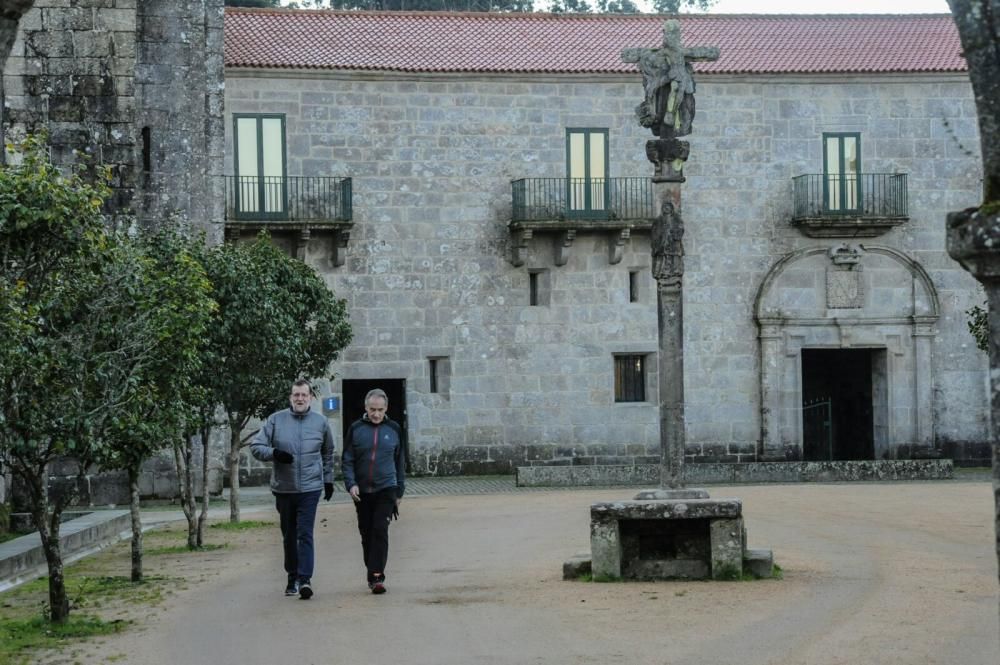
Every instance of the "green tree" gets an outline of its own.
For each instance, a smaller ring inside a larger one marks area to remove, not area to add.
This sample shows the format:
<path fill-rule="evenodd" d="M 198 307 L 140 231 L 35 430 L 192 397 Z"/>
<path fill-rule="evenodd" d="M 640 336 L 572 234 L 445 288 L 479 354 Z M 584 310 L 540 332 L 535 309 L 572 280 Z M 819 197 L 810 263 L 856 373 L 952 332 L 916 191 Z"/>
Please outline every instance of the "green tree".
<path fill-rule="evenodd" d="M 212 296 L 219 307 L 209 327 L 204 380 L 211 403 L 221 405 L 230 433 L 229 467 L 231 521 L 239 522 L 239 462 L 242 447 L 248 444 L 252 434 L 242 435 L 251 419 L 264 417 L 273 410 L 288 407 L 289 385 L 298 377 L 313 378 L 327 376 L 329 366 L 352 339 L 344 301 L 337 298 L 312 268 L 286 254 L 272 244 L 267 234 L 263 233 L 252 242 L 223 244 L 207 252 L 204 266 L 212 284 Z M 202 439 L 207 440 L 208 432 L 203 432 Z"/>
<path fill-rule="evenodd" d="M 13 165 L 0 167 L 0 331 L 0 452 L 27 493 L 32 520 L 39 533 L 48 565 L 50 618 L 58 623 L 66 620 L 70 610 L 65 590 L 59 535 L 62 512 L 75 496 L 76 483 L 62 483 L 49 488 L 49 465 L 59 457 L 74 460 L 79 481 L 102 444 L 99 435 L 115 411 L 129 400 L 130 383 L 113 381 L 118 373 L 116 348 L 93 349 L 92 343 L 103 327 L 106 301 L 101 298 L 107 268 L 112 262 L 112 240 L 105 230 L 101 207 L 109 191 L 104 180 L 88 185 L 77 171 L 65 176 L 48 162 L 44 137 L 30 137 L 17 147 L 11 146 Z M 98 396 L 97 382 L 104 382 L 109 393 Z"/>
<path fill-rule="evenodd" d="M 193 385 L 202 360 L 200 353 L 208 323 L 216 305 L 210 296 L 211 287 L 197 254 L 205 240 L 184 238 L 175 228 L 142 233 L 118 244 L 117 258 L 105 281 L 108 287 L 101 297 L 112 299 L 118 306 L 108 308 L 115 318 L 106 322 L 99 343 L 121 350 L 123 360 L 128 359 L 131 370 L 128 378 L 135 386 L 135 397 L 116 413 L 105 435 L 106 440 L 96 461 L 104 469 L 120 469 L 128 472 L 132 530 L 131 580 L 142 581 L 142 532 L 139 508 L 139 475 L 143 463 L 158 450 L 184 439 L 192 412 L 203 402 L 204 394 L 196 390 Z"/>

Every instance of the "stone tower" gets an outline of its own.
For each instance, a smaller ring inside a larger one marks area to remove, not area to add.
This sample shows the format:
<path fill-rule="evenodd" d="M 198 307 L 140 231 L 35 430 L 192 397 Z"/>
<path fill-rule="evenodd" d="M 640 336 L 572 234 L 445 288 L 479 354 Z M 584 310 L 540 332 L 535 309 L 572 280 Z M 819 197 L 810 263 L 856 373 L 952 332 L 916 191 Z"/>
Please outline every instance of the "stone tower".
<path fill-rule="evenodd" d="M 78 161 L 77 151 L 88 155 L 93 164 L 110 166 L 114 193 L 107 212 L 152 227 L 173 216 L 207 232 L 211 242 L 220 240 L 223 214 L 222 173 L 223 143 L 223 0 L 37 0 L 20 3 L 20 21 L 5 20 L 0 26 L 0 46 L 11 44 L 3 72 L 2 132 L 5 142 L 44 129 L 49 132 L 53 163 L 67 165 Z"/>

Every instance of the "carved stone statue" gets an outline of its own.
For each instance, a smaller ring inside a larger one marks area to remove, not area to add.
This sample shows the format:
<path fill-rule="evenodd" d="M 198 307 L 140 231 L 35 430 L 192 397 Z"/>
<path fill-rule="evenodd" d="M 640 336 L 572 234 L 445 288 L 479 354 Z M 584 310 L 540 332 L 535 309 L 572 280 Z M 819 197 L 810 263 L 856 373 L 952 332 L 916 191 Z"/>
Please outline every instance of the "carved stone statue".
<path fill-rule="evenodd" d="M 713 61 L 719 58 L 719 49 L 715 47 L 702 47 L 684 48 L 681 44 L 680 22 L 672 19 L 664 22 L 662 47 L 658 49 L 632 48 L 621 51 L 621 59 L 625 62 L 636 62 L 642 74 L 645 98 L 636 108 L 636 115 L 641 125 L 650 128 L 654 134 L 662 138 L 673 138 L 690 134 L 692 121 L 695 114 L 695 86 L 691 61 Z"/>

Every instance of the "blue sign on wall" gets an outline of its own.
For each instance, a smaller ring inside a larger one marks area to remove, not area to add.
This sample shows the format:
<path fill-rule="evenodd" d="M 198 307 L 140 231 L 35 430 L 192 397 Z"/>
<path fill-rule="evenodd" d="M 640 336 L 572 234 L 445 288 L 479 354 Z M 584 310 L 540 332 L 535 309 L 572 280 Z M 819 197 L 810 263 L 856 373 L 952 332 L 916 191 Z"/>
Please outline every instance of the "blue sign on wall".
<path fill-rule="evenodd" d="M 339 411 L 339 397 L 331 396 L 325 398 L 322 400 L 323 410 L 326 415 L 330 415 Z"/>

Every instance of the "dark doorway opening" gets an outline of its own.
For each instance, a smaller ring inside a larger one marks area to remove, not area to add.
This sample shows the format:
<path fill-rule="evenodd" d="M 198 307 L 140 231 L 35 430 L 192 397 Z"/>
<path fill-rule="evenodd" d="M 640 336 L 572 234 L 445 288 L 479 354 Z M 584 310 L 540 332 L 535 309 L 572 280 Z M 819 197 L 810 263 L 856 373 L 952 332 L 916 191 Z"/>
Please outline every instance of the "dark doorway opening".
<path fill-rule="evenodd" d="M 873 414 L 873 349 L 802 349 L 803 459 L 807 461 L 875 460 L 875 421 Z"/>
<path fill-rule="evenodd" d="M 365 412 L 364 401 L 366 394 L 371 390 L 377 388 L 382 389 L 388 397 L 387 415 L 401 426 L 403 433 L 403 446 L 407 473 L 411 472 L 411 466 L 408 443 L 408 433 L 406 413 L 406 396 L 405 379 L 343 379 L 342 384 L 343 436 L 346 440 L 347 430 L 354 421 L 362 417 Z"/>

